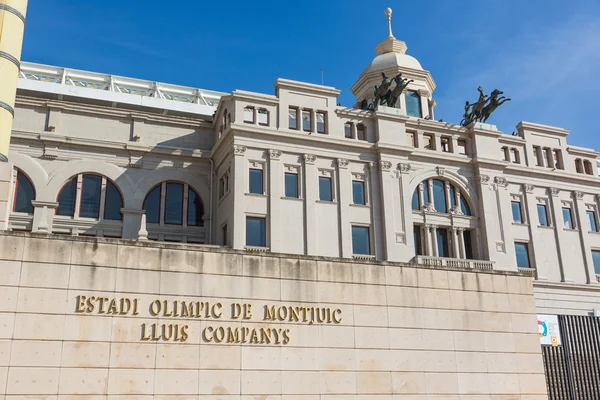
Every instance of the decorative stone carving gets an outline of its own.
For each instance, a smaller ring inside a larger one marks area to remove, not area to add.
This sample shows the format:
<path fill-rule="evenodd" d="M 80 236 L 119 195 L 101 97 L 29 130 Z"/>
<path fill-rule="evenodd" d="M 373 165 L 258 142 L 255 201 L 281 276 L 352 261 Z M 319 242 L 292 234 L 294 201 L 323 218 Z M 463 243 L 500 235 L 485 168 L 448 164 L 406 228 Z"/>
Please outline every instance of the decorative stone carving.
<path fill-rule="evenodd" d="M 523 190 L 527 193 L 532 193 L 534 189 L 534 186 L 531 184 L 526 184 L 528 183 L 524 184 L 523 185 Z"/>
<path fill-rule="evenodd" d="M 145 241 L 143 240 L 148 240 L 148 232 L 146 228 L 146 217 L 145 213 L 141 215 L 140 231 L 139 229 L 138 234 L 138 240 Z"/>
<path fill-rule="evenodd" d="M 459 205 L 456 205 L 449 210 L 449 214 L 460 216 L 463 216 L 464 214 L 461 209 Z"/>
<path fill-rule="evenodd" d="M 368 165 L 371 168 L 377 168 L 378 164 L 377 162 L 369 162 Z"/>
<path fill-rule="evenodd" d="M 234 145 L 233 147 L 234 155 L 239 156 L 244 155 L 247 149 L 247 147 L 246 146 L 238 145 Z"/>
<path fill-rule="evenodd" d="M 256 161 L 251 161 L 250 164 L 252 167 L 257 168 L 261 167 L 261 163 Z"/>
<path fill-rule="evenodd" d="M 576 199 L 583 199 L 584 195 L 584 193 L 580 191 L 577 191 L 573 192 L 573 198 Z"/>
<path fill-rule="evenodd" d="M 437 211 L 432 203 L 426 203 L 422 208 L 423 211 L 430 212 L 437 212 Z"/>
<path fill-rule="evenodd" d="M 398 164 L 398 168 L 401 174 L 402 173 L 407 173 L 411 171 L 411 165 L 409 164 L 404 163 L 400 163 Z"/>
<path fill-rule="evenodd" d="M 381 169 L 385 171 L 389 171 L 391 169 L 392 165 L 392 163 L 388 161 L 381 161 L 380 166 L 381 164 Z"/>
<path fill-rule="evenodd" d="M 508 187 L 508 182 L 506 178 L 502 177 L 496 177 L 494 178 L 494 182 L 498 187 L 502 187 L 504 188 Z"/>
<path fill-rule="evenodd" d="M 556 188 L 549 188 L 548 190 L 548 194 L 552 196 L 558 196 L 560 192 L 560 189 Z"/>
<path fill-rule="evenodd" d="M 396 233 L 396 243 L 401 244 L 405 244 L 406 242 L 406 237 L 404 233 Z"/>
<path fill-rule="evenodd" d="M 487 175 L 477 175 L 476 178 L 476 182 L 482 184 L 488 184 L 490 180 L 490 177 Z"/>
<path fill-rule="evenodd" d="M 281 156 L 282 152 L 278 150 L 269 150 L 269 158 L 272 160 L 279 160 Z"/>
<path fill-rule="evenodd" d="M 439 167 L 436 167 L 436 171 L 437 175 L 441 177 L 444 176 L 445 170 L 445 168 L 441 167 L 437 166 Z"/>
<path fill-rule="evenodd" d="M 496 242 L 496 251 L 501 253 L 505 253 L 505 246 L 504 242 Z"/>
<path fill-rule="evenodd" d="M 331 177 L 332 175 L 332 171 L 330 170 L 320 169 L 319 172 L 321 176 Z"/>
<path fill-rule="evenodd" d="M 337 164 L 339 168 L 348 168 L 349 164 L 349 160 L 348 159 L 344 159 L 338 158 L 337 160 Z"/>
<path fill-rule="evenodd" d="M 308 154 L 304 154 L 303 157 L 306 164 L 314 164 L 316 160 L 316 156 L 314 155 Z"/>
<path fill-rule="evenodd" d="M 353 173 L 352 175 L 354 179 L 359 180 L 365 180 L 365 175 L 363 174 L 357 173 Z"/>

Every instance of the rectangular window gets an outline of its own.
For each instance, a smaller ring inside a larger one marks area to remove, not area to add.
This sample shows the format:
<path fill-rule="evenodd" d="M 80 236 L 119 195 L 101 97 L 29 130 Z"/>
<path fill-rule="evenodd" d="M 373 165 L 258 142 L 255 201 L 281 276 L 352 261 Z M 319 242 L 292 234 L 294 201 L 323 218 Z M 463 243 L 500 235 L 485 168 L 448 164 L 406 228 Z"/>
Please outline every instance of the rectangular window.
<path fill-rule="evenodd" d="M 263 170 L 259 169 L 249 169 L 249 193 L 256 194 L 264 194 L 263 185 Z"/>
<path fill-rule="evenodd" d="M 588 218 L 590 228 L 590 232 L 598 232 L 598 227 L 597 222 L 596 215 L 595 211 L 591 211 L 589 209 L 586 213 Z"/>
<path fill-rule="evenodd" d="M 324 112 L 317 112 L 316 115 L 316 123 L 317 133 L 325 134 L 326 130 L 326 116 Z"/>
<path fill-rule="evenodd" d="M 305 131 L 310 132 L 312 123 L 311 122 L 311 113 L 312 112 L 304 110 L 306 111 L 302 111 L 302 129 Z"/>
<path fill-rule="evenodd" d="M 451 145 L 451 139 L 448 137 L 441 137 L 441 148 L 442 152 L 452 152 Z"/>
<path fill-rule="evenodd" d="M 356 226 L 352 226 L 352 250 L 354 255 L 371 255 L 370 249 L 369 230 L 369 227 Z"/>
<path fill-rule="evenodd" d="M 406 105 L 406 114 L 409 116 L 421 118 L 422 116 L 421 101 L 420 97 L 418 93 L 413 91 L 407 91 L 405 95 Z"/>
<path fill-rule="evenodd" d="M 362 124 L 358 124 L 357 127 L 357 139 L 360 140 L 365 141 L 367 140 L 366 135 L 366 129 L 364 125 Z"/>
<path fill-rule="evenodd" d="M 245 107 L 244 110 L 244 122 L 249 123 L 254 123 L 254 108 L 252 107 Z"/>
<path fill-rule="evenodd" d="M 258 110 L 258 123 L 261 125 L 268 125 L 268 118 L 269 120 L 268 110 L 262 108 Z"/>
<path fill-rule="evenodd" d="M 246 245 L 254 247 L 266 247 L 266 231 L 265 233 L 266 222 L 265 218 L 247 217 L 246 220 Z"/>
<path fill-rule="evenodd" d="M 285 178 L 285 197 L 290 198 L 298 198 L 298 174 L 296 173 L 285 173 L 284 180 Z"/>
<path fill-rule="evenodd" d="M 541 204 L 537 204 L 537 208 L 539 223 L 540 226 L 549 226 L 547 211 L 546 205 Z"/>
<path fill-rule="evenodd" d="M 422 247 L 421 232 L 421 227 L 417 225 L 415 225 L 413 229 L 414 239 L 415 256 L 421 255 L 425 255 Z"/>
<path fill-rule="evenodd" d="M 319 177 L 319 199 L 322 201 L 333 201 L 332 190 L 332 179 L 328 177 Z"/>
<path fill-rule="evenodd" d="M 352 138 L 352 123 L 345 123 L 344 128 L 344 134 L 345 138 Z"/>
<path fill-rule="evenodd" d="M 465 155 L 467 155 L 467 145 L 466 140 L 462 139 L 457 140 L 458 154 Z"/>
<path fill-rule="evenodd" d="M 463 238 L 465 246 L 465 255 L 466 259 L 474 259 L 473 254 L 473 249 L 471 235 L 471 231 L 466 229 L 463 233 Z"/>
<path fill-rule="evenodd" d="M 228 242 L 228 235 L 227 228 L 227 224 L 225 224 L 222 228 L 222 244 L 225 246 L 227 246 Z"/>
<path fill-rule="evenodd" d="M 366 204 L 365 191 L 365 183 L 362 181 L 352 181 L 353 203 L 353 204 L 364 205 Z"/>
<path fill-rule="evenodd" d="M 544 162 L 542 156 L 542 151 L 540 147 L 538 146 L 533 146 L 533 149 L 535 157 L 536 162 L 536 166 L 544 166 Z"/>
<path fill-rule="evenodd" d="M 223 197 L 225 193 L 225 178 L 223 175 L 219 181 L 219 199 Z"/>
<path fill-rule="evenodd" d="M 298 124 L 297 120 L 298 114 L 298 110 L 294 108 L 290 108 L 288 112 L 289 116 L 289 129 L 298 129 Z"/>
<path fill-rule="evenodd" d="M 434 150 L 433 141 L 433 136 L 431 135 L 423 135 L 423 148 L 427 150 Z"/>
<path fill-rule="evenodd" d="M 526 243 L 515 242 L 515 247 L 516 259 L 518 268 L 530 268 L 529 255 L 528 248 L 528 244 Z"/>
<path fill-rule="evenodd" d="M 439 229 L 439 227 L 436 231 L 437 245 L 437 256 L 440 257 L 449 257 L 448 246 L 448 237 L 447 230 L 445 229 Z"/>
<path fill-rule="evenodd" d="M 183 184 L 172 182 L 166 183 L 165 215 L 165 223 L 170 224 L 181 225 L 183 216 Z"/>
<path fill-rule="evenodd" d="M 564 225 L 565 229 L 573 229 L 575 228 L 573 223 L 572 212 L 572 211 L 570 207 L 563 207 L 562 210 Z"/>
<path fill-rule="evenodd" d="M 522 217 L 522 213 L 521 202 L 519 201 L 512 201 L 511 204 L 512 209 L 513 221 L 515 223 L 521 224 L 524 222 Z"/>
<path fill-rule="evenodd" d="M 595 272 L 598 275 L 600 275 L 600 251 L 596 250 L 592 250 L 592 255 Z"/>

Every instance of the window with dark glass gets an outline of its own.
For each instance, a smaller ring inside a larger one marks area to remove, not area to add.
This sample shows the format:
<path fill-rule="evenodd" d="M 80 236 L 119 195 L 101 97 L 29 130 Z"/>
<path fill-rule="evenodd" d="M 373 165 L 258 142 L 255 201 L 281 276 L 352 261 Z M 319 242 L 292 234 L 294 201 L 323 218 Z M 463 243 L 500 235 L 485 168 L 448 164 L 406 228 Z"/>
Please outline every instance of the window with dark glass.
<path fill-rule="evenodd" d="M 298 198 L 298 174 L 296 173 L 285 173 L 284 180 L 285 178 L 285 197 L 292 198 Z"/>
<path fill-rule="evenodd" d="M 322 201 L 333 201 L 332 184 L 332 179 L 328 177 L 319 177 L 319 199 Z"/>
<path fill-rule="evenodd" d="M 469 230 L 464 230 L 463 234 L 463 238 L 465 247 L 465 258 L 468 259 L 474 259 L 473 254 L 473 248 L 472 244 L 471 231 Z"/>
<path fill-rule="evenodd" d="M 309 132 L 311 131 L 311 127 L 312 123 L 311 118 L 311 112 L 306 110 L 304 111 L 302 111 L 302 129 Z"/>
<path fill-rule="evenodd" d="M 224 196 L 225 192 L 225 178 L 224 176 L 220 178 L 219 183 L 219 199 L 220 199 Z"/>
<path fill-rule="evenodd" d="M 322 133 L 322 134 L 326 132 L 326 114 L 323 112 L 317 112 L 316 115 L 316 125 L 317 133 Z"/>
<path fill-rule="evenodd" d="M 595 211 L 588 210 L 587 212 L 586 210 L 586 214 L 588 218 L 590 230 L 592 232 L 598 232 L 598 227 L 596 215 Z"/>
<path fill-rule="evenodd" d="M 418 189 L 413 192 L 412 203 L 412 210 L 420 210 L 419 193 Z"/>
<path fill-rule="evenodd" d="M 537 204 L 537 208 L 539 223 L 540 226 L 549 226 L 547 211 L 546 205 L 542 204 Z"/>
<path fill-rule="evenodd" d="M 515 223 L 522 224 L 523 222 L 522 213 L 521 202 L 519 201 L 513 201 L 511 202 L 513 221 Z"/>
<path fill-rule="evenodd" d="M 249 193 L 258 194 L 264 194 L 263 185 L 263 170 L 259 169 L 249 169 Z"/>
<path fill-rule="evenodd" d="M 344 126 L 344 134 L 345 138 L 352 138 L 352 123 L 345 123 Z"/>
<path fill-rule="evenodd" d="M 370 248 L 369 228 L 361 226 L 352 226 L 352 250 L 354 255 L 371 255 Z"/>
<path fill-rule="evenodd" d="M 408 116 L 416 117 L 421 118 L 422 116 L 421 102 L 420 97 L 418 93 L 413 91 L 407 91 L 405 96 L 406 102 L 406 112 Z"/>
<path fill-rule="evenodd" d="M 259 108 L 258 111 L 257 116 L 258 114 L 258 124 L 267 126 L 269 122 L 269 117 L 268 110 L 263 108 Z"/>
<path fill-rule="evenodd" d="M 15 191 L 15 198 L 13 208 L 14 212 L 28 213 L 33 214 L 33 206 L 31 202 L 35 199 L 35 191 L 33 186 L 31 182 L 22 172 L 18 171 L 17 175 Z"/>
<path fill-rule="evenodd" d="M 439 212 L 443 213 L 447 212 L 446 198 L 445 191 L 445 186 L 443 181 L 437 180 L 433 180 L 433 188 L 434 208 Z"/>
<path fill-rule="evenodd" d="M 515 251 L 516 255 L 517 265 L 520 268 L 530 268 L 529 255 L 528 248 L 528 244 L 526 243 L 515 242 Z"/>
<path fill-rule="evenodd" d="M 448 233 L 446 229 L 437 228 L 436 232 L 437 244 L 437 253 L 438 257 L 449 257 L 448 244 Z"/>
<path fill-rule="evenodd" d="M 67 182 L 61 189 L 57 198 L 57 201 L 59 204 L 56 210 L 56 215 L 63 216 L 73 216 L 74 214 L 76 195 L 77 179 L 78 178 L 74 177 Z"/>
<path fill-rule="evenodd" d="M 227 224 L 224 224 L 222 228 L 222 244 L 225 246 L 227 246 L 228 242 L 227 240 L 228 236 L 227 229 Z"/>
<path fill-rule="evenodd" d="M 357 127 L 357 139 L 360 140 L 365 141 L 367 140 L 366 135 L 366 129 L 364 125 L 362 124 L 358 124 Z"/>
<path fill-rule="evenodd" d="M 455 189 L 453 185 L 449 185 L 449 193 L 450 209 L 454 208 L 456 205 L 456 196 Z"/>
<path fill-rule="evenodd" d="M 100 199 L 102 180 L 101 176 L 93 175 L 83 175 L 83 181 L 82 185 L 80 209 L 79 216 L 81 217 L 98 219 L 99 217 Z"/>
<path fill-rule="evenodd" d="M 562 210 L 564 224 L 564 228 L 567 229 L 574 229 L 572 211 L 570 207 L 563 207 Z"/>
<path fill-rule="evenodd" d="M 121 194 L 116 186 L 111 182 L 107 180 L 106 189 L 105 204 L 104 215 L 104 219 L 109 220 L 122 220 L 121 210 L 123 207 L 123 202 Z"/>
<path fill-rule="evenodd" d="M 415 255 L 424 255 L 424 250 L 422 245 L 421 234 L 421 227 L 417 225 L 415 225 L 413 229 L 414 239 Z"/>
<path fill-rule="evenodd" d="M 594 267 L 595 273 L 598 275 L 600 275 L 600 251 L 596 250 L 592 250 L 592 256 Z"/>
<path fill-rule="evenodd" d="M 147 195 L 143 205 L 143 209 L 145 210 L 146 220 L 147 223 L 159 223 L 160 213 L 161 185 L 159 185 L 149 192 L 149 194 Z"/>
<path fill-rule="evenodd" d="M 256 247 L 266 247 L 266 233 L 265 229 L 266 225 L 266 221 L 265 218 L 251 217 L 246 217 L 246 245 Z"/>
<path fill-rule="evenodd" d="M 298 110 L 294 108 L 290 108 L 288 112 L 289 116 L 289 129 L 298 129 L 298 121 L 297 123 L 298 115 Z"/>
<path fill-rule="evenodd" d="M 187 226 L 204 226 L 204 222 L 203 218 L 204 212 L 203 205 L 199 196 L 195 191 L 188 187 L 188 195 Z"/>
<path fill-rule="evenodd" d="M 365 192 L 365 183 L 362 181 L 352 181 L 353 203 L 359 205 L 365 205 L 366 203 Z"/>
<path fill-rule="evenodd" d="M 181 225 L 183 216 L 183 184 L 174 182 L 168 182 L 166 186 L 165 213 L 165 224 L 170 224 Z"/>
<path fill-rule="evenodd" d="M 464 215 L 468 216 L 472 215 L 471 214 L 470 208 L 466 200 L 461 195 L 460 202 L 461 211 Z"/>

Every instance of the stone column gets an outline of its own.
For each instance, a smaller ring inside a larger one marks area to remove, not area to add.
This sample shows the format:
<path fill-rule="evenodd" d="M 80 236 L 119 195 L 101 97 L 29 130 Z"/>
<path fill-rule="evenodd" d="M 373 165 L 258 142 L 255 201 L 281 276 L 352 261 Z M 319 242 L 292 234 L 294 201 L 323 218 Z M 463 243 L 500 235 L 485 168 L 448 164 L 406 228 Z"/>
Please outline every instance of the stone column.
<path fill-rule="evenodd" d="M 409 174 L 411 170 L 411 164 L 399 163 L 395 175 L 390 173 L 391 179 L 389 183 L 384 181 L 382 185 L 382 191 L 384 194 L 389 193 L 391 204 L 386 203 L 384 213 L 384 222 L 391 230 L 386 227 L 386 234 L 391 236 L 385 241 L 393 247 L 388 247 L 387 261 L 406 261 L 414 256 L 414 243 L 412 209 L 412 198 L 413 192 L 409 186 Z"/>
<path fill-rule="evenodd" d="M 394 250 L 397 245 L 396 235 L 404 239 L 402 244 L 406 244 L 406 232 L 400 227 L 401 232 L 396 232 L 394 216 L 394 196 L 393 191 L 395 186 L 393 181 L 394 179 L 394 171 L 391 170 L 392 163 L 387 161 L 381 161 L 380 190 L 373 193 L 371 206 L 375 210 L 379 209 L 381 218 L 381 230 L 383 242 L 383 254 L 378 259 L 390 261 L 401 261 L 399 257 Z M 381 199 L 377 204 L 375 201 L 377 196 Z"/>
<path fill-rule="evenodd" d="M 352 139 L 357 139 L 357 125 L 356 123 L 352 123 L 351 126 L 352 135 Z"/>
<path fill-rule="evenodd" d="M 495 229 L 498 224 L 497 218 L 498 218 L 497 210 L 493 209 L 498 207 L 497 200 L 493 189 L 490 185 L 490 176 L 483 174 L 476 175 L 476 181 L 479 187 L 480 197 L 480 215 L 483 251 L 483 258 L 489 260 L 495 260 L 496 252 L 496 234 Z"/>
<path fill-rule="evenodd" d="M 497 177 L 493 180 L 496 186 L 497 193 L 501 235 L 500 241 L 496 241 L 496 252 L 498 257 L 497 261 L 508 266 L 514 265 L 516 258 L 514 246 L 514 240 L 512 226 L 512 220 L 511 197 L 508 188 L 508 181 L 503 177 Z M 501 256 L 503 252 L 506 256 Z M 501 261 L 503 257 L 505 261 Z"/>
<path fill-rule="evenodd" d="M 452 209 L 451 202 L 450 184 L 448 181 L 444 181 L 445 197 L 446 202 L 447 210 L 437 210 L 441 212 L 447 212 L 445 211 Z M 456 193 L 459 190 L 455 190 Z"/>
<path fill-rule="evenodd" d="M 315 167 L 316 156 L 308 154 L 304 154 L 304 171 L 303 175 L 304 179 L 305 207 L 305 216 L 306 220 L 305 227 L 305 251 L 307 255 L 317 255 L 317 243 L 318 237 L 316 215 L 315 204 L 318 199 L 318 173 L 316 166 Z"/>
<path fill-rule="evenodd" d="M 419 200 L 418 198 L 419 206 L 420 211 L 426 204 L 424 201 L 424 185 L 422 181 L 418 186 L 419 194 Z M 412 198 L 411 201 L 412 203 Z"/>
<path fill-rule="evenodd" d="M 432 242 L 431 231 L 432 230 L 431 225 L 425 223 L 424 227 L 424 231 L 425 245 L 426 255 L 429 256 L 433 256 Z"/>
<path fill-rule="evenodd" d="M 34 215 L 32 227 L 32 233 L 52 233 L 53 220 L 54 216 L 55 210 L 58 206 L 58 202 L 54 202 L 40 201 L 33 200 L 32 204 L 34 208 Z"/>
<path fill-rule="evenodd" d="M 310 109 L 311 123 L 311 133 L 317 133 L 317 127 L 316 112 L 313 108 L 311 111 Z"/>
<path fill-rule="evenodd" d="M 588 284 L 596 285 L 600 283 L 597 280 L 593 261 L 591 253 L 591 244 L 589 240 L 589 223 L 586 212 L 587 210 L 586 206 L 583 200 L 584 193 L 576 190 L 573 194 L 575 219 L 577 219 L 577 224 L 579 231 L 581 249 L 583 253 L 584 267 L 586 271 L 586 278 Z"/>
<path fill-rule="evenodd" d="M 233 178 L 230 184 L 231 195 L 233 195 L 233 223 L 231 224 L 233 229 L 232 244 L 232 249 L 240 250 L 245 248 L 246 227 L 245 218 L 246 220 L 244 198 L 247 186 L 247 168 L 245 155 L 247 148 L 241 145 L 233 145 L 233 151 L 234 155 L 232 168 L 233 170 Z"/>
<path fill-rule="evenodd" d="M 437 231 L 437 227 L 436 225 L 432 225 L 430 226 L 432 241 L 432 250 L 433 250 L 431 254 L 432 256 L 439 257 L 438 250 Z"/>
<path fill-rule="evenodd" d="M 523 187 L 524 198 L 526 205 L 526 209 L 530 240 L 529 247 L 530 267 L 536 268 L 536 280 L 548 280 L 546 266 L 542 263 L 537 263 L 536 260 L 537 259 L 536 255 L 543 247 L 542 239 L 539 235 L 537 227 L 539 225 L 537 211 L 537 201 L 535 195 L 533 194 L 534 186 L 530 184 L 524 184 Z"/>
<path fill-rule="evenodd" d="M 574 282 L 570 275 L 569 262 L 569 253 L 565 246 L 568 240 L 565 234 L 563 217 L 562 214 L 562 200 L 559 198 L 560 190 L 556 188 L 549 188 L 548 193 L 551 201 L 552 223 L 553 221 L 558 256 L 559 266 L 561 273 L 562 282 Z"/>
<path fill-rule="evenodd" d="M 349 160 L 345 159 L 337 159 L 337 168 L 339 191 L 338 207 L 339 209 L 339 224 L 340 250 L 342 258 L 352 258 L 352 241 L 351 222 L 349 219 L 349 206 L 353 203 L 352 194 L 352 177 L 348 168 L 349 164 Z"/>
<path fill-rule="evenodd" d="M 428 116 L 432 118 L 429 114 L 429 98 L 430 94 L 428 90 L 420 89 L 419 88 L 418 93 L 420 97 L 421 109 L 421 117 L 424 118 Z"/>
<path fill-rule="evenodd" d="M 453 254 L 454 257 L 459 259 L 465 257 L 462 257 L 461 248 L 459 241 L 460 233 L 458 228 L 452 225 L 451 230 L 452 234 Z"/>
<path fill-rule="evenodd" d="M 387 161 L 382 161 L 379 163 L 369 163 L 369 175 L 371 178 L 370 191 L 371 205 L 373 241 L 374 245 L 374 254 L 377 260 L 382 260 L 386 258 L 385 251 L 386 246 L 384 216 L 382 192 L 381 184 L 382 180 L 381 174 L 385 173 L 389 174 L 391 169 L 392 163 Z M 379 171 L 378 164 L 380 165 L 381 171 Z"/>
<path fill-rule="evenodd" d="M 281 210 L 281 198 L 283 195 L 283 172 L 280 160 L 281 155 L 281 151 L 277 150 L 268 150 L 269 157 L 268 178 L 269 186 L 267 190 L 268 196 L 268 216 L 270 244 L 270 248 L 272 252 L 283 252 L 282 242 L 283 236 L 283 229 L 280 216 Z"/>
<path fill-rule="evenodd" d="M 142 216 L 145 215 L 145 211 L 141 209 L 130 209 L 122 208 L 120 211 L 122 215 L 123 226 L 122 233 L 122 239 L 138 239 L 139 237 L 138 233 L 140 229 L 141 224 Z"/>
<path fill-rule="evenodd" d="M 428 180 L 428 192 L 429 202 L 432 206 L 434 205 L 433 188 L 433 179 L 431 178 L 429 179 Z M 435 211 L 442 212 L 443 212 L 443 210 L 437 210 Z"/>
<path fill-rule="evenodd" d="M 457 231 L 458 241 L 458 245 L 460 250 L 459 254 L 459 258 L 463 259 L 467 259 L 466 250 L 464 236 L 464 228 L 458 228 Z"/>

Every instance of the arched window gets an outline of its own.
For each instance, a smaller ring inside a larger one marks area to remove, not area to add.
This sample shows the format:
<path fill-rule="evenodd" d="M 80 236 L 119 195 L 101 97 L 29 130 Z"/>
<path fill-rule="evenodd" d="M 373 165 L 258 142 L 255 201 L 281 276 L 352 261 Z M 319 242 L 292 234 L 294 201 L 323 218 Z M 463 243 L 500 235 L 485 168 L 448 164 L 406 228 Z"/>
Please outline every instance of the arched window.
<path fill-rule="evenodd" d="M 428 211 L 435 211 L 441 213 L 457 213 L 457 201 L 459 205 L 460 213 L 470 216 L 471 212 L 470 208 L 463 192 L 456 186 L 447 180 L 433 179 L 429 179 L 422 182 L 415 190 L 412 197 L 412 210 L 420 210 L 425 207 Z"/>
<path fill-rule="evenodd" d="M 33 206 L 31 202 L 35 199 L 35 190 L 32 183 L 27 176 L 18 170 L 15 185 L 15 191 L 13 209 L 14 212 L 26 213 L 33 214 Z"/>
<path fill-rule="evenodd" d="M 73 177 L 66 182 L 61 189 L 57 197 L 58 206 L 56 210 L 56 215 L 60 216 L 112 220 L 121 220 L 122 216 L 120 211 L 123 206 L 123 201 L 122 196 L 119 190 L 113 182 L 103 176 L 91 174 L 80 174 Z"/>
<path fill-rule="evenodd" d="M 407 91 L 405 95 L 406 105 L 406 115 L 421 118 L 422 116 L 421 102 L 420 97 L 418 93 L 414 91 Z"/>
<path fill-rule="evenodd" d="M 148 192 L 143 204 L 143 208 L 145 211 L 147 223 L 172 225 L 196 226 L 200 227 L 204 226 L 204 210 L 202 202 L 199 195 L 188 185 L 183 183 L 172 181 L 166 181 L 156 186 Z"/>

